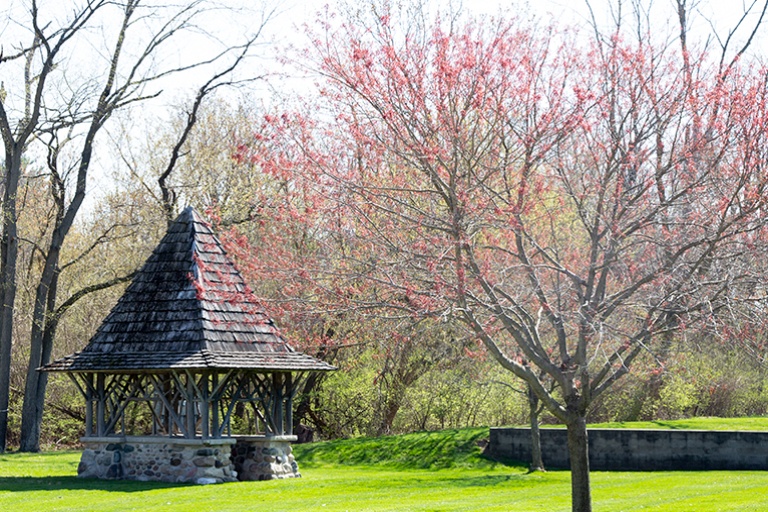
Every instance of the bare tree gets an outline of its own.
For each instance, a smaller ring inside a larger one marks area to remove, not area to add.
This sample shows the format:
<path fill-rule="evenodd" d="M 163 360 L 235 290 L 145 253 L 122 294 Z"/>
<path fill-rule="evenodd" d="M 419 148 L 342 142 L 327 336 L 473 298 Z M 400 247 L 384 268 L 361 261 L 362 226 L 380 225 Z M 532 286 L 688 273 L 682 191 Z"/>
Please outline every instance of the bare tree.
<path fill-rule="evenodd" d="M 160 202 L 168 224 L 172 223 L 175 217 L 178 195 L 169 184 L 169 179 L 176 168 L 185 146 L 191 133 L 198 121 L 198 115 L 205 99 L 221 87 L 230 87 L 263 78 L 263 76 L 257 77 L 250 77 L 245 80 L 236 81 L 231 78 L 231 74 L 243 61 L 247 57 L 249 49 L 255 40 L 255 37 L 239 48 L 239 53 L 230 65 L 222 71 L 215 74 L 198 89 L 191 107 L 186 113 L 186 119 L 179 135 L 170 152 L 167 164 L 157 180 L 161 193 Z"/>
<path fill-rule="evenodd" d="M 243 44 L 234 46 L 220 42 L 221 50 L 192 60 L 163 67 L 158 64 L 164 52 L 181 38 L 201 31 L 200 25 L 215 6 L 202 0 L 195 0 L 174 6 L 155 5 L 141 0 L 131 0 L 121 3 L 99 0 L 87 0 L 71 9 L 61 23 L 46 20 L 52 13 L 42 11 L 35 0 L 18 25 L 28 27 L 33 41 L 3 60 L 3 64 L 24 60 L 24 91 L 23 110 L 8 111 L 9 100 L 0 100 L 0 121 L 6 156 L 3 224 L 2 287 L 4 298 L 0 331 L 0 438 L 4 450 L 7 427 L 8 382 L 15 289 L 15 270 L 18 247 L 16 195 L 23 157 L 33 144 L 45 151 L 55 220 L 44 254 L 45 261 L 36 292 L 22 420 L 22 451 L 39 450 L 39 436 L 47 378 L 35 370 L 49 361 L 57 322 L 65 307 L 56 305 L 61 250 L 86 196 L 88 179 L 97 146 L 97 137 L 114 113 L 159 95 L 164 82 L 175 75 L 214 66 L 225 67 L 225 73 L 213 71 L 214 80 L 233 70 L 247 57 L 266 18 Z M 94 46 L 102 65 L 74 67 L 73 51 L 78 43 Z M 83 289 L 83 293 L 125 280 L 118 276 L 108 282 L 95 284 Z M 93 34 L 104 39 L 102 48 Z M 91 79 L 87 74 L 91 67 L 96 67 Z M 76 293 L 65 304 L 81 295 Z"/>
<path fill-rule="evenodd" d="M 24 60 L 24 93 L 23 108 L 14 126 L 13 114 L 7 110 L 7 91 L 0 100 L 0 125 L 5 151 L 5 166 L 3 171 L 2 235 L 2 249 L 0 253 L 0 292 L 2 299 L 0 310 L 0 452 L 4 451 L 7 426 L 14 304 L 16 293 L 16 267 L 18 252 L 17 216 L 16 196 L 22 169 L 22 158 L 30 141 L 41 123 L 44 107 L 43 96 L 50 75 L 63 48 L 108 2 L 102 1 L 92 1 L 85 8 L 75 13 L 66 25 L 53 31 L 53 37 L 47 37 L 39 24 L 37 1 L 31 4 L 31 14 L 32 44 L 18 49 L 13 55 L 0 60 L 3 65 L 20 59 Z M 39 52 L 41 63 L 33 76 L 33 64 Z"/>

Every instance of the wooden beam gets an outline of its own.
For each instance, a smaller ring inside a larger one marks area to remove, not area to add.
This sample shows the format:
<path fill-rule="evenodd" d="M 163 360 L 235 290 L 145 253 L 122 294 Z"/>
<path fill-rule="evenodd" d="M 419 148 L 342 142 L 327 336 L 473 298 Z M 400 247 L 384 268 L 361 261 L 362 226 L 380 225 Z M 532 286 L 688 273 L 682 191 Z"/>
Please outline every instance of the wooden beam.
<path fill-rule="evenodd" d="M 207 373 L 203 373 L 200 378 L 200 383 L 199 388 L 201 392 L 201 434 L 203 439 L 208 439 L 209 435 L 209 409 L 210 405 L 209 390 L 209 376 Z"/>
<path fill-rule="evenodd" d="M 142 375 L 134 375 L 132 376 L 125 376 L 125 385 L 119 389 L 123 392 L 119 395 L 113 394 L 115 398 L 112 412 L 106 425 L 106 432 L 112 432 L 115 426 L 121 421 L 123 426 L 123 435 L 126 435 L 125 428 L 125 420 L 124 413 L 130 401 L 139 397 L 138 393 L 142 391 L 141 382 Z"/>
<path fill-rule="evenodd" d="M 106 433 L 105 430 L 105 401 L 106 401 L 104 381 L 105 377 L 103 373 L 98 373 L 96 376 L 97 406 L 97 425 L 96 432 L 98 437 L 104 437 Z"/>
<path fill-rule="evenodd" d="M 284 434 L 291 435 L 293 432 L 293 405 L 292 405 L 294 393 L 293 391 L 292 374 L 287 372 L 286 377 L 286 390 L 287 390 L 285 402 L 286 423 L 285 425 Z"/>
<path fill-rule="evenodd" d="M 257 399 L 263 412 L 261 417 L 263 421 L 265 433 L 274 433 L 278 430 L 275 422 L 274 407 L 275 409 L 273 388 L 274 386 L 273 380 L 270 375 L 263 376 L 257 373 L 253 372 L 248 374 L 248 377 L 254 385 L 254 389 L 249 398 L 252 402 Z"/>
<path fill-rule="evenodd" d="M 222 437 L 225 428 L 229 427 L 230 418 L 236 404 L 239 400 L 239 397 L 243 391 L 243 387 L 247 384 L 247 379 L 243 377 L 239 379 L 231 379 L 236 381 L 236 386 L 229 388 L 232 392 L 226 411 L 225 416 L 218 431 L 218 437 Z M 230 435 L 231 433 L 231 427 L 230 429 Z"/>
<path fill-rule="evenodd" d="M 93 374 L 76 374 L 71 372 L 67 372 L 67 376 L 72 380 L 83 397 L 85 401 L 85 436 L 89 437 L 94 435 L 93 428 L 93 386 L 92 382 L 87 382 L 93 378 Z M 78 377 L 83 381 L 83 385 L 78 381 Z"/>
<path fill-rule="evenodd" d="M 87 394 L 83 387 L 80 384 L 74 374 L 68 372 L 67 375 L 74 383 L 81 394 L 86 400 L 87 398 Z"/>
<path fill-rule="evenodd" d="M 86 386 L 85 392 L 86 408 L 86 419 L 85 436 L 88 437 L 93 435 L 93 388 L 92 384 L 93 374 L 88 374 L 83 376 L 84 380 L 86 377 L 91 385 Z"/>
<path fill-rule="evenodd" d="M 284 435 L 284 410 L 282 386 L 283 382 L 282 375 L 281 373 L 276 372 L 272 374 L 272 396 L 272 404 L 274 427 L 274 435 Z"/>
<path fill-rule="evenodd" d="M 196 437 L 196 430 L 195 426 L 196 424 L 195 417 L 196 413 L 195 406 L 195 400 L 194 385 L 188 373 L 186 380 L 186 430 L 184 434 L 184 438 L 192 438 Z"/>
<path fill-rule="evenodd" d="M 211 413 L 212 417 L 211 419 L 213 436 L 216 438 L 220 438 L 221 434 L 219 422 L 219 411 L 221 394 L 221 390 L 219 382 L 219 376 L 217 372 L 212 375 L 211 390 L 212 390 Z M 230 374 L 227 374 L 227 379 Z"/>
<path fill-rule="evenodd" d="M 153 382 L 155 389 L 155 396 L 160 400 L 164 407 L 167 417 L 168 424 L 167 427 L 168 435 L 173 436 L 173 426 L 176 425 L 183 433 L 184 427 L 181 418 L 178 416 L 168 400 L 168 398 L 165 394 L 166 388 L 162 386 L 163 382 L 158 379 L 156 375 L 151 375 L 150 378 Z"/>

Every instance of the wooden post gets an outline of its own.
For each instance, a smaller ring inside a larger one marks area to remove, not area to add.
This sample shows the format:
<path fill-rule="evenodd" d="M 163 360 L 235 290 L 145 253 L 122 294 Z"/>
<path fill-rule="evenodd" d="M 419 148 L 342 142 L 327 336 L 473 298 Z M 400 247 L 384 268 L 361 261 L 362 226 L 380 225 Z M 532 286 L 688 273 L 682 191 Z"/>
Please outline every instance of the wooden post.
<path fill-rule="evenodd" d="M 160 406 L 160 402 L 153 396 L 149 402 L 149 406 L 153 412 L 152 417 L 152 426 L 151 435 L 156 436 L 158 435 L 160 430 L 159 428 L 162 417 L 162 410 Z"/>
<path fill-rule="evenodd" d="M 83 374 L 83 379 L 87 381 L 86 384 L 85 394 L 86 404 L 86 419 L 85 436 L 90 437 L 94 435 L 93 428 L 93 374 Z"/>
<path fill-rule="evenodd" d="M 200 386 L 200 390 L 202 394 L 201 399 L 201 419 L 202 439 L 208 439 L 210 434 L 209 431 L 209 409 L 210 405 L 209 382 L 209 376 L 206 372 L 201 375 Z"/>
<path fill-rule="evenodd" d="M 186 421 L 184 437 L 187 438 L 194 438 L 196 433 L 195 423 L 195 413 L 194 388 L 190 375 L 186 374 L 186 388 L 185 392 L 186 404 Z"/>
<path fill-rule="evenodd" d="M 274 435 L 283 435 L 284 432 L 283 427 L 283 411 L 284 409 L 282 387 L 282 374 L 275 372 L 273 375 L 273 384 L 272 388 L 273 400 L 273 420 L 275 429 Z"/>
<path fill-rule="evenodd" d="M 293 408 L 292 404 L 293 392 L 292 393 L 293 386 L 292 373 L 286 373 L 286 382 L 285 386 L 286 392 L 285 408 L 286 416 L 286 422 L 285 430 L 284 434 L 291 435 L 293 434 Z"/>
<path fill-rule="evenodd" d="M 211 412 L 213 429 L 214 437 L 219 438 L 220 436 L 219 413 L 219 401 L 221 394 L 220 390 L 218 390 L 219 380 L 219 376 L 217 372 L 212 375 L 212 390 L 215 390 L 216 392 L 211 403 Z"/>
<path fill-rule="evenodd" d="M 147 377 L 147 381 L 148 385 L 151 385 L 151 391 L 149 399 L 149 406 L 152 410 L 152 435 L 156 436 L 162 433 L 164 427 L 163 423 L 164 419 L 164 409 L 163 404 L 159 397 L 160 390 L 158 389 L 157 382 L 154 378 Z"/>
<path fill-rule="evenodd" d="M 99 437 L 103 437 L 106 433 L 104 432 L 105 426 L 105 403 L 106 399 L 105 392 L 105 375 L 102 373 L 97 373 L 96 377 L 97 407 L 97 424 L 96 435 Z"/>

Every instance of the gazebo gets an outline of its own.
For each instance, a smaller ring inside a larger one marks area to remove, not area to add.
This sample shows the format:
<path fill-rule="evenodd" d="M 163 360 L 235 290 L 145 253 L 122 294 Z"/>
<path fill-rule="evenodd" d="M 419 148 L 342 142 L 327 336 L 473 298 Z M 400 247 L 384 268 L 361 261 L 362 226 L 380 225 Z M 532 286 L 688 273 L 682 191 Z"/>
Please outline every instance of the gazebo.
<path fill-rule="evenodd" d="M 77 475 L 87 477 L 207 483 L 239 480 L 257 480 L 300 476 L 290 446 L 293 431 L 292 402 L 302 377 L 309 372 L 336 370 L 333 366 L 291 348 L 251 292 L 207 223 L 190 207 L 180 214 L 83 351 L 47 364 L 41 371 L 67 372 L 86 401 L 86 420 L 83 452 Z"/>

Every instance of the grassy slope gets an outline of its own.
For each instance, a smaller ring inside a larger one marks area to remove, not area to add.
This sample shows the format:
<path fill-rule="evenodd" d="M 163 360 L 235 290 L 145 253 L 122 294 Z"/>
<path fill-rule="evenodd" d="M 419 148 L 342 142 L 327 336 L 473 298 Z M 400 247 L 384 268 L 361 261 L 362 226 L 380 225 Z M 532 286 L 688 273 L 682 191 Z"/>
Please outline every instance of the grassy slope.
<path fill-rule="evenodd" d="M 213 486 L 175 485 L 152 483 L 82 480 L 75 477 L 79 452 L 0 455 L 0 511 L 97 510 L 101 512 L 131 510 L 181 511 L 192 510 L 196 512 L 248 510 L 289 511 L 398 510 L 431 511 L 466 510 L 569 511 L 569 474 L 563 471 L 527 474 L 524 467 L 497 463 L 484 459 L 475 441 L 487 437 L 487 429 L 467 429 L 379 438 L 336 441 L 297 446 L 296 451 L 304 479 L 266 482 L 243 482 Z M 727 511 L 768 510 L 768 480 L 764 472 L 597 472 L 593 473 L 593 492 L 596 511 Z M 747 428 L 730 423 L 726 428 Z"/>
<path fill-rule="evenodd" d="M 460 467 L 491 468 L 497 465 L 482 457 L 477 441 L 488 438 L 488 428 L 471 428 L 436 432 L 423 432 L 397 436 L 388 436 L 377 438 L 363 438 L 332 441 L 294 446 L 294 452 L 303 467 L 311 467 L 323 465 L 386 466 L 397 469 L 443 469 Z"/>

